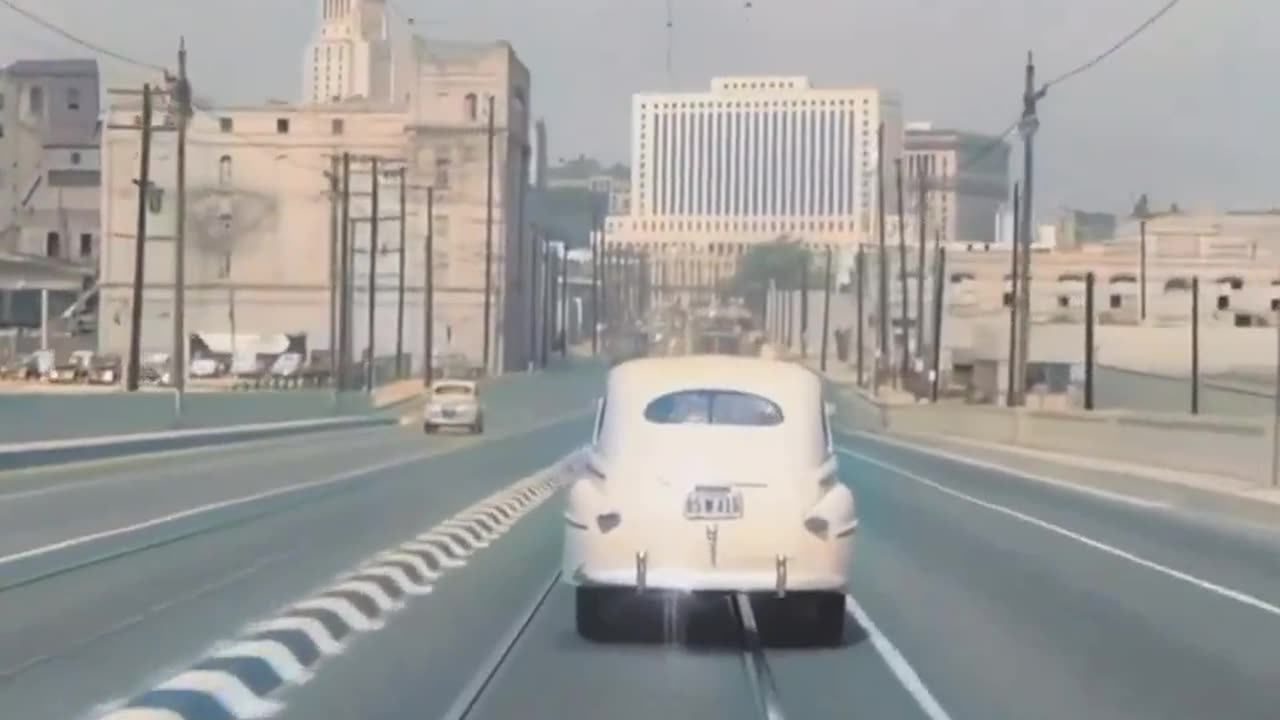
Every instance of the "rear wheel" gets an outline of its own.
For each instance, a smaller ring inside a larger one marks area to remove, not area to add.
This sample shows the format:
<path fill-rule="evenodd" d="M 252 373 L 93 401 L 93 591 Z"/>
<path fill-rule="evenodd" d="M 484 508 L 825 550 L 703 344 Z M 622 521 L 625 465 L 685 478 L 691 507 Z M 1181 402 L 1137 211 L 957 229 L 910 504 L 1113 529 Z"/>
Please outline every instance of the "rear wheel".
<path fill-rule="evenodd" d="M 606 606 L 611 593 L 605 588 L 576 587 L 575 592 L 575 620 L 577 633 L 584 639 L 596 642 L 605 642 L 612 636 L 612 630 L 606 614 Z"/>
<path fill-rule="evenodd" d="M 423 428 L 425 434 L 430 434 L 434 433 L 436 429 L 435 426 L 430 423 L 424 423 Z"/>
<path fill-rule="evenodd" d="M 829 592 L 814 592 L 787 598 L 787 622 L 790 627 L 790 634 L 796 643 L 811 646 L 831 647 L 840 645 L 843 641 L 845 613 L 845 599 L 843 593 Z"/>
<path fill-rule="evenodd" d="M 482 417 L 476 420 L 472 427 L 472 432 L 475 434 L 482 434 L 484 431 L 484 422 Z"/>

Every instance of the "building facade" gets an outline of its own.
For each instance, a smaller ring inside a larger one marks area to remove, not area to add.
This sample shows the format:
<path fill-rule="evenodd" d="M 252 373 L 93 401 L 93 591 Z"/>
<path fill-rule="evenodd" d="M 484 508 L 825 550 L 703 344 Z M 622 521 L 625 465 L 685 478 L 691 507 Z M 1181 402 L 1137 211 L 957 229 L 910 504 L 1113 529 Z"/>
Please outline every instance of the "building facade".
<path fill-rule="evenodd" d="M 319 22 L 315 36 L 304 52 L 303 65 L 303 101 L 310 104 L 336 103 L 355 99 L 379 103 L 404 101 L 411 90 L 411 76 L 404 73 L 405 64 L 397 64 L 396 50 L 404 43 L 393 28 L 386 0 L 321 0 Z"/>
<path fill-rule="evenodd" d="M 876 237 L 878 130 L 884 124 L 885 198 L 893 193 L 892 165 L 903 153 L 902 107 L 896 94 L 876 88 L 818 88 L 803 77 L 715 77 L 708 92 L 635 95 L 632 110 L 632 195 L 630 212 L 611 216 L 606 223 L 607 242 L 647 252 L 663 287 L 697 287 L 731 275 L 741 254 L 752 245 L 784 238 L 816 248 L 837 246 L 841 267 L 853 262 L 851 248 Z"/>
<path fill-rule="evenodd" d="M 919 219 L 923 216 L 928 243 L 939 238 L 942 242 L 987 243 L 997 241 L 997 228 L 1001 210 L 1010 204 L 1010 147 L 1002 138 L 948 129 L 936 129 L 926 123 L 908 125 L 905 134 L 905 208 L 908 214 L 907 224 L 919 232 Z"/>
<path fill-rule="evenodd" d="M 198 112 L 191 124 L 188 143 L 185 328 L 192 334 L 232 337 L 251 348 L 253 336 L 306 334 L 308 350 L 326 350 L 331 346 L 330 301 L 337 260 L 333 240 L 339 233 L 339 198 L 330 182 L 338 157 L 352 154 L 348 211 L 353 251 L 353 360 L 364 355 L 372 334 L 375 357 L 393 356 L 398 341 L 420 369 L 425 336 L 425 288 L 428 188 L 434 188 L 433 236 L 434 336 L 436 352 L 458 352 L 479 363 L 484 343 L 485 242 L 493 244 L 490 320 L 490 367 L 495 370 L 523 367 L 528 353 L 525 277 L 531 262 L 520 204 L 527 159 L 529 74 L 506 43 L 462 45 L 418 39 L 415 45 L 416 80 L 407 103 L 272 104 Z M 136 228 L 139 132 L 113 128 L 104 137 L 103 225 L 109 239 L 102 259 L 101 345 L 117 352 L 127 346 Z M 173 133 L 157 133 L 152 145 L 142 341 L 147 351 L 167 351 L 172 343 L 175 152 Z M 489 159 L 487 97 L 494 97 L 492 224 L 487 226 Z M 136 103 L 132 99 L 112 104 L 112 126 L 136 122 Z M 403 334 L 397 339 L 401 238 L 404 237 L 405 289 Z M 368 314 L 370 277 L 374 276 L 374 327 L 370 333 Z M 400 169 L 404 170 L 404 206 L 400 205 Z M 374 183 L 378 192 L 377 216 L 373 212 Z"/>

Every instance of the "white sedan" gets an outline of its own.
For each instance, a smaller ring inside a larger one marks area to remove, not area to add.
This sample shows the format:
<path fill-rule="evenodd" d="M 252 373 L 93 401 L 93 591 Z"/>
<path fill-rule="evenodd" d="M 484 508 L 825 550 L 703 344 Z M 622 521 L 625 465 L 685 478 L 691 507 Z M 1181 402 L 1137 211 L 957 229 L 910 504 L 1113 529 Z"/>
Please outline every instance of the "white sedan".
<path fill-rule="evenodd" d="M 745 592 L 777 604 L 794 636 L 816 644 L 838 643 L 843 633 L 844 602 L 856 520 L 854 496 L 839 480 L 820 377 L 794 363 L 746 357 L 691 356 L 632 360 L 612 368 L 601 400 L 585 471 L 568 492 L 562 578 L 576 587 L 577 632 L 590 640 L 608 636 L 622 595 L 658 590 L 697 598 Z"/>
<path fill-rule="evenodd" d="M 482 433 L 484 428 L 484 414 L 480 399 L 480 391 L 476 382 L 468 380 L 443 380 L 434 382 L 428 390 L 424 410 L 423 430 L 429 434 L 445 427 L 464 428 L 473 433 Z"/>

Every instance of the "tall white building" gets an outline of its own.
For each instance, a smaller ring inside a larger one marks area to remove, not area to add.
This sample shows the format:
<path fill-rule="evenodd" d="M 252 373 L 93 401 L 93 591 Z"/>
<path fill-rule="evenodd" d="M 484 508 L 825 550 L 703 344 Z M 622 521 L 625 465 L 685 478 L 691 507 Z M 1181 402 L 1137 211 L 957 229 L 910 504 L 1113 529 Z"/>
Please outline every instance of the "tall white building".
<path fill-rule="evenodd" d="M 304 102 L 317 103 L 331 103 L 360 98 L 376 102 L 396 101 L 400 94 L 395 87 L 395 65 L 393 59 L 393 40 L 386 0 L 321 0 L 321 16 L 317 34 L 306 50 L 303 62 Z"/>
<path fill-rule="evenodd" d="M 714 78 L 710 93 L 640 94 L 633 99 L 633 218 L 681 225 L 769 235 L 783 232 L 852 235 L 871 232 L 875 203 L 876 136 L 879 123 L 886 123 L 886 161 L 899 156 L 902 150 L 902 123 L 899 102 L 893 95 L 874 88 L 834 89 L 816 88 L 804 77 Z"/>
<path fill-rule="evenodd" d="M 877 131 L 883 122 L 886 199 L 893 197 L 893 162 L 903 154 L 902 104 L 894 93 L 875 88 L 818 88 L 805 77 L 715 77 L 708 92 L 636 95 L 633 99 L 632 138 L 632 202 L 629 214 L 611 216 L 606 226 L 611 242 L 658 254 L 672 284 L 697 285 L 732 271 L 738 257 L 750 244 L 786 238 L 816 248 L 828 246 L 847 247 L 874 240 L 877 199 Z"/>

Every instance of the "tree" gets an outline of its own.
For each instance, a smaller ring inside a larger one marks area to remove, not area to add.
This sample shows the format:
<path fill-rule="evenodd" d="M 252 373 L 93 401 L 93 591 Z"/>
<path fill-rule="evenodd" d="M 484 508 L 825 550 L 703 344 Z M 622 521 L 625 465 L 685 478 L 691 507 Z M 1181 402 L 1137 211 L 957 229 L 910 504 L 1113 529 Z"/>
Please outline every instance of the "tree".
<path fill-rule="evenodd" d="M 805 246 L 783 236 L 772 242 L 753 245 L 744 253 L 733 281 L 734 289 L 740 293 L 760 290 L 768 287 L 772 280 L 780 290 L 799 290 L 802 286 L 803 272 L 809 272 L 809 288 L 820 287 L 821 280 L 817 276 L 813 253 Z"/>

